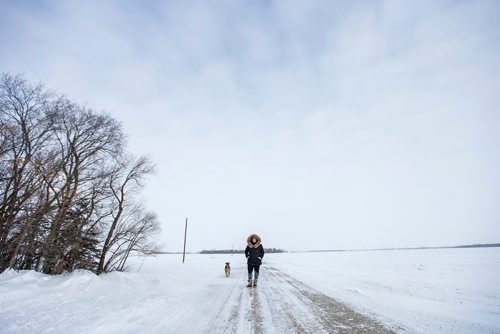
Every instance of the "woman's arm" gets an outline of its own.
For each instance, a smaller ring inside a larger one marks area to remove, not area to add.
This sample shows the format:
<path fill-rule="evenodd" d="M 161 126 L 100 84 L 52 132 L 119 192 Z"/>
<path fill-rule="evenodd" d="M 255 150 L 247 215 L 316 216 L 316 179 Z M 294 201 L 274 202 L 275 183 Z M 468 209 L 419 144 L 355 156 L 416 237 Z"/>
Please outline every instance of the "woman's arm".
<path fill-rule="evenodd" d="M 264 248 L 261 244 L 259 248 L 259 250 L 260 258 L 263 259 L 265 253 Z"/>

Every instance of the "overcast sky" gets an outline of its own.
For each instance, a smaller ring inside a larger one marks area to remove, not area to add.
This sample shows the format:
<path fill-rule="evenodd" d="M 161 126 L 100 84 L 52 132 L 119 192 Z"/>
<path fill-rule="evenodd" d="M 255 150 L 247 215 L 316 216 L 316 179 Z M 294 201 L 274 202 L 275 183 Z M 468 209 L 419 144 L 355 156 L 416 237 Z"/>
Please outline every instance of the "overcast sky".
<path fill-rule="evenodd" d="M 488 1 L 86 1 L 0 1 L 0 72 L 24 73 L 28 80 L 41 83 L 97 110 L 105 110 L 123 123 L 133 153 L 151 156 L 158 168 L 143 195 L 148 207 L 159 214 L 163 229 L 160 239 L 168 251 L 182 250 L 184 219 L 189 216 L 188 251 L 212 248 L 242 248 L 249 233 L 260 233 L 264 246 L 291 250 L 395 247 L 500 242 L 500 1 Z"/>

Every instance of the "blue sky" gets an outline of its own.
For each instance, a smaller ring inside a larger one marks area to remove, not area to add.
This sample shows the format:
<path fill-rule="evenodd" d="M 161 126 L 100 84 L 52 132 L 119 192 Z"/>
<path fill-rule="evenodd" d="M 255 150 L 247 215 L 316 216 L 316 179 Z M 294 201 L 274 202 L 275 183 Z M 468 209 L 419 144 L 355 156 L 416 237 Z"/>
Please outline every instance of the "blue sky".
<path fill-rule="evenodd" d="M 150 155 L 159 167 L 144 194 L 148 207 L 159 214 L 164 230 L 160 238 L 168 250 L 181 250 L 184 216 L 190 217 L 189 249 L 242 247 L 248 233 L 261 233 L 265 246 L 299 249 L 368 248 L 497 242 L 500 234 L 500 176 L 500 6 L 498 1 L 57 1 L 0 1 L 0 72 L 24 73 L 26 77 L 99 110 L 105 110 L 123 122 L 132 152 Z"/>

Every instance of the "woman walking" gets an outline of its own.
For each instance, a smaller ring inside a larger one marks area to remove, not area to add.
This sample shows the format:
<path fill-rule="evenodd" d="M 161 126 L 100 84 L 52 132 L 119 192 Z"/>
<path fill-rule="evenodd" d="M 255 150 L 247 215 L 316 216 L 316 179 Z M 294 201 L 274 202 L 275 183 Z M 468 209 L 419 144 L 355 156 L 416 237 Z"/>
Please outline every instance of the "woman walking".
<path fill-rule="evenodd" d="M 245 250 L 245 255 L 247 259 L 248 273 L 248 283 L 247 287 L 256 287 L 259 275 L 259 269 L 263 259 L 264 255 L 264 249 L 261 243 L 261 238 L 256 234 L 251 234 L 247 239 L 247 246 Z M 255 272 L 253 279 L 252 278 L 252 273 Z"/>

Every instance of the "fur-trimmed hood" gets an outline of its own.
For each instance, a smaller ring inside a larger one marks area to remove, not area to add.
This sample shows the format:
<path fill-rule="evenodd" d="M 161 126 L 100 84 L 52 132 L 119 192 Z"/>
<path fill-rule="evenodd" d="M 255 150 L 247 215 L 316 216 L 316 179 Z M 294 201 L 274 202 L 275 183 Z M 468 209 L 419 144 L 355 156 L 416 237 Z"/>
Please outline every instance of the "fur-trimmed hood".
<path fill-rule="evenodd" d="M 261 244 L 261 237 L 256 234 L 251 234 L 247 239 L 247 245 L 251 248 L 256 248 L 260 246 Z M 254 238 L 258 241 L 254 244 L 251 243 L 252 238 Z"/>

